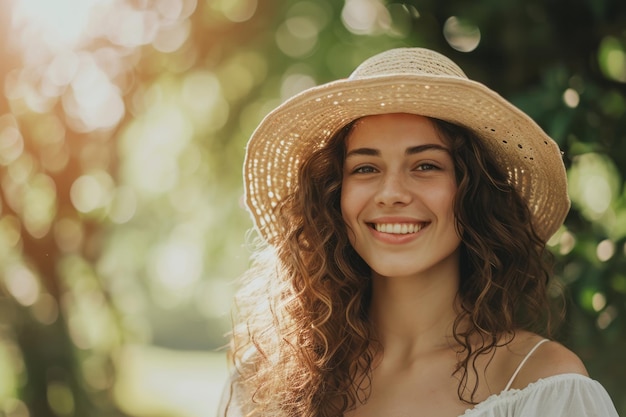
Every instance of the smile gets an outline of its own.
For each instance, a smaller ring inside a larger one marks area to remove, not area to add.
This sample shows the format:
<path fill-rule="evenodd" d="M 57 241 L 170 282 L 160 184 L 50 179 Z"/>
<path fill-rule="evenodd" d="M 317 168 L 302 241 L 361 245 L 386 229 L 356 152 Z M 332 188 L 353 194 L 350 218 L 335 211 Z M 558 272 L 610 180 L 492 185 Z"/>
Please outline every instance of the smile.
<path fill-rule="evenodd" d="M 383 233 L 394 234 L 410 234 L 419 232 L 424 226 L 424 224 L 418 223 L 412 224 L 414 223 L 383 223 L 379 224 L 375 223 L 371 225 L 376 231 Z"/>

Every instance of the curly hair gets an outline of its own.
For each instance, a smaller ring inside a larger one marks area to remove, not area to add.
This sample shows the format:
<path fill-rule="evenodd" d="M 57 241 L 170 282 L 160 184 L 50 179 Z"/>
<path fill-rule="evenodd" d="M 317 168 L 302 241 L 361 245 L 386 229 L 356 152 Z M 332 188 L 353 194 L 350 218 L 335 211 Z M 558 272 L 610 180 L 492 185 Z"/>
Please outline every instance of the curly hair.
<path fill-rule="evenodd" d="M 552 327 L 552 314 L 547 289 L 550 278 L 551 256 L 532 224 L 532 217 L 528 206 L 511 184 L 507 176 L 484 146 L 481 140 L 465 129 L 443 121 L 435 120 L 435 125 L 444 138 L 448 141 L 455 166 L 458 189 L 455 198 L 454 208 L 458 231 L 462 238 L 460 249 L 460 283 L 458 295 L 461 309 L 458 313 L 453 329 L 454 337 L 462 348 L 456 372 L 462 373 L 457 395 L 464 401 L 473 404 L 479 380 L 475 364 L 479 355 L 494 354 L 502 335 L 514 334 L 516 330 L 523 329 L 549 335 Z M 476 377 L 476 384 L 468 390 L 468 373 L 471 369 Z"/>
<path fill-rule="evenodd" d="M 323 417 L 337 416 L 365 401 L 369 394 L 373 360 L 382 349 L 368 317 L 371 289 L 371 270 L 350 245 L 340 206 L 340 199 L 346 139 L 353 125 L 353 121 L 307 157 L 300 168 L 297 189 L 278 206 L 276 214 L 284 234 L 259 248 L 235 301 L 236 323 L 233 329 L 230 354 L 236 370 L 232 385 L 231 396 L 249 399 L 235 402 L 247 404 L 243 411 L 248 415 Z M 480 140 L 467 130 L 443 121 L 431 119 L 449 148 L 454 162 L 458 188 L 454 204 L 458 232 L 461 237 L 461 280 L 458 294 L 460 308 L 453 328 L 454 338 L 460 346 L 455 374 L 459 374 L 458 397 L 473 405 L 479 381 L 476 361 L 479 356 L 493 354 L 502 336 L 523 328 L 543 332 L 548 328 L 547 287 L 549 275 L 545 244 L 533 230 L 529 209 Z M 470 371 L 475 374 L 474 385 L 468 388 Z"/>

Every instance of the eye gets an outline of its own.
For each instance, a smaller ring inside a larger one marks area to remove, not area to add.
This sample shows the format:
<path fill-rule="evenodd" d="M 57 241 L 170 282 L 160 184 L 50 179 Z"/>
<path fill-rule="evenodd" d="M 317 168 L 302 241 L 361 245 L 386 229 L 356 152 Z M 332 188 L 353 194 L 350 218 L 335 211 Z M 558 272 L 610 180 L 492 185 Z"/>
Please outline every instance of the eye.
<path fill-rule="evenodd" d="M 377 171 L 373 166 L 367 165 L 364 165 L 357 167 L 351 172 L 354 174 L 366 174 L 373 173 L 377 172 Z"/>
<path fill-rule="evenodd" d="M 421 164 L 417 165 L 415 169 L 419 171 L 425 171 L 437 170 L 441 169 L 437 166 L 431 163 L 419 163 Z"/>

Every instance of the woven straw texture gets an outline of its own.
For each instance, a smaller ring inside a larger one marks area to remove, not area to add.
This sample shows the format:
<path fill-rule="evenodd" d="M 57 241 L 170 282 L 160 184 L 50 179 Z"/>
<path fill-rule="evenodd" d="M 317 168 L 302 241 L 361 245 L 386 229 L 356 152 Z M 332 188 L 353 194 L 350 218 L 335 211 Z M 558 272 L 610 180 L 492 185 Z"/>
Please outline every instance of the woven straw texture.
<path fill-rule="evenodd" d="M 390 50 L 369 58 L 356 69 L 349 78 L 335 81 L 309 89 L 287 100 L 264 118 L 249 140 L 244 165 L 245 200 L 254 222 L 261 235 L 269 242 L 281 237 L 281 229 L 276 218 L 275 209 L 280 200 L 294 191 L 301 162 L 349 122 L 363 116 L 387 113 L 411 113 L 440 119 L 468 128 L 481 138 L 501 166 L 508 174 L 510 181 L 528 204 L 533 217 L 533 223 L 540 236 L 546 241 L 562 224 L 570 206 L 567 190 L 566 173 L 558 145 L 527 115 L 483 84 L 470 80 L 458 66 L 446 57 L 433 51 L 421 48 L 401 48 Z"/>

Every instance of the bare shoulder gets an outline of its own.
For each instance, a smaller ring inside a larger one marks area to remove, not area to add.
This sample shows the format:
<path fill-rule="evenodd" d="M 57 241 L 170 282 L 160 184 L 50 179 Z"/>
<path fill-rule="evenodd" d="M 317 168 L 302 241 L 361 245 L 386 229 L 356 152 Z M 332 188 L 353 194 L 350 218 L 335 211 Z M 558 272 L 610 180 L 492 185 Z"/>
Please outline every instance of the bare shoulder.
<path fill-rule="evenodd" d="M 512 384 L 512 388 L 520 389 L 526 387 L 527 385 L 540 379 L 562 374 L 577 374 L 588 376 L 587 370 L 579 357 L 573 352 L 558 342 L 552 341 L 546 341 L 538 346 L 533 353 L 529 356 L 517 375 Z M 543 339 L 541 336 L 525 332 L 519 334 L 517 338 L 511 344 L 511 360 L 517 362 L 516 367 L 520 365 L 529 352 Z"/>

